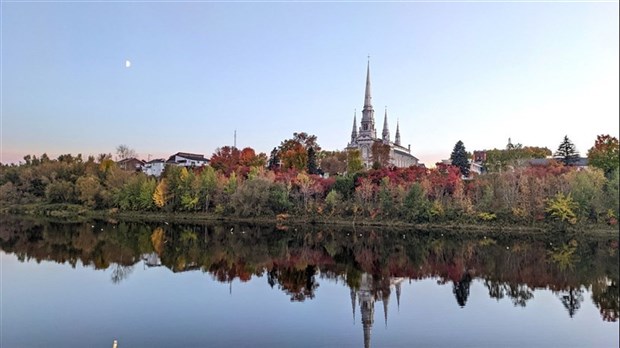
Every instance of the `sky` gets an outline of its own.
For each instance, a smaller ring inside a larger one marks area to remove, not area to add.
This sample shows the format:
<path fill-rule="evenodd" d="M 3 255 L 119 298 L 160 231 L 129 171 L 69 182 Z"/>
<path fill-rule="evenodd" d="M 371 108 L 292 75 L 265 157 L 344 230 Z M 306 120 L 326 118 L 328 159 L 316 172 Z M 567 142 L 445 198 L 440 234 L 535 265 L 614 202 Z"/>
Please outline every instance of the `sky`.
<path fill-rule="evenodd" d="M 410 144 L 412 153 L 428 166 L 449 157 L 456 142 L 462 140 L 467 151 L 506 147 L 509 137 L 513 143 L 557 149 L 566 134 L 584 156 L 599 134 L 619 135 L 619 2 L 264 2 L 40 2 L 4 1 L 1 5 L 1 163 L 17 163 L 27 154 L 41 155 L 115 153 L 117 145 L 126 144 L 146 160 L 166 157 L 180 151 L 210 155 L 220 146 L 233 145 L 235 129 L 238 148 L 249 146 L 267 154 L 295 132 L 313 133 L 324 150 L 343 150 L 350 139 L 354 110 L 360 121 L 368 59 L 378 135 L 381 131 L 386 106 L 392 141 L 398 119 L 403 146 Z"/>

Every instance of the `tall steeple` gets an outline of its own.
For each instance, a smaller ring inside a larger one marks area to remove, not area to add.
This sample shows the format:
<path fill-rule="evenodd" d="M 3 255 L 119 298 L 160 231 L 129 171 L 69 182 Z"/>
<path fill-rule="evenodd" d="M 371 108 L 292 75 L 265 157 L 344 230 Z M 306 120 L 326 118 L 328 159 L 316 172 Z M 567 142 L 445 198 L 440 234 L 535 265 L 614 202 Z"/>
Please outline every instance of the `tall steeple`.
<path fill-rule="evenodd" d="M 370 78 L 369 65 L 369 61 L 368 59 L 367 68 L 367 72 L 365 89 L 364 110 L 368 108 L 372 110 L 372 106 L 371 99 L 372 99 L 371 94 L 371 85 Z"/>
<path fill-rule="evenodd" d="M 390 139 L 390 135 L 388 126 L 387 113 L 387 106 L 385 109 L 384 123 L 383 127 L 382 136 L 384 143 L 390 144 L 389 143 Z"/>
<path fill-rule="evenodd" d="M 356 110 L 354 111 L 354 115 L 353 126 L 351 136 L 351 144 L 355 144 L 358 135 L 357 131 L 356 114 Z"/>
<path fill-rule="evenodd" d="M 366 82 L 365 91 L 364 104 L 362 112 L 362 117 L 361 124 L 360 135 L 365 135 L 376 139 L 376 131 L 374 121 L 374 110 L 372 106 L 371 98 L 371 85 L 370 80 L 369 59 L 368 61 Z"/>
<path fill-rule="evenodd" d="M 399 128 L 399 120 L 397 120 L 397 125 L 395 139 L 395 144 L 399 146 L 401 146 L 401 138 Z"/>

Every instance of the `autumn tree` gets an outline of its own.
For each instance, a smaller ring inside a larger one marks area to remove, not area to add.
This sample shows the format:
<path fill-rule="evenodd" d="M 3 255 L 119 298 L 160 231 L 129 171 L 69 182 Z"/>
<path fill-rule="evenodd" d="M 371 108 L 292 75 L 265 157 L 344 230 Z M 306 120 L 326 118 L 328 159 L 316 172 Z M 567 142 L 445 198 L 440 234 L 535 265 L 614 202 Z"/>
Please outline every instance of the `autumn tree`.
<path fill-rule="evenodd" d="M 239 164 L 240 158 L 240 151 L 235 147 L 227 146 L 216 149 L 215 153 L 213 153 L 210 159 L 209 165 L 218 171 L 222 172 L 228 175 L 236 169 Z"/>
<path fill-rule="evenodd" d="M 323 157 L 320 162 L 320 167 L 325 173 L 329 173 L 331 175 L 335 175 L 344 173 L 347 169 L 347 152 L 343 151 L 323 151 Z"/>
<path fill-rule="evenodd" d="M 154 194 L 153 192 L 153 197 L 152 197 L 154 202 L 157 207 L 162 208 L 166 205 L 167 199 L 167 181 L 163 178 L 156 187 Z"/>
<path fill-rule="evenodd" d="M 386 144 L 381 141 L 375 141 L 371 148 L 371 157 L 373 164 L 374 169 L 384 168 L 390 165 L 390 145 Z"/>
<path fill-rule="evenodd" d="M 462 176 L 467 177 L 469 176 L 469 163 L 467 153 L 464 146 L 463 142 L 459 140 L 455 145 L 450 158 L 451 164 L 459 168 Z"/>
<path fill-rule="evenodd" d="M 619 168 L 620 160 L 620 148 L 618 139 L 609 135 L 598 135 L 593 147 L 588 150 L 588 157 L 589 165 L 602 169 L 605 173 L 608 177 L 613 170 Z"/>
<path fill-rule="evenodd" d="M 555 152 L 554 157 L 564 163 L 564 165 L 574 165 L 579 159 L 579 153 L 574 145 L 566 135 L 562 142 L 559 146 L 557 151 Z"/>
<path fill-rule="evenodd" d="M 283 168 L 288 169 L 293 168 L 300 171 L 307 169 L 308 163 L 308 151 L 311 147 L 315 152 L 319 152 L 321 149 L 317 142 L 317 137 L 314 135 L 309 135 L 304 132 L 299 133 L 294 133 L 292 138 L 283 140 L 280 145 L 279 150 L 279 157 L 282 161 Z"/>

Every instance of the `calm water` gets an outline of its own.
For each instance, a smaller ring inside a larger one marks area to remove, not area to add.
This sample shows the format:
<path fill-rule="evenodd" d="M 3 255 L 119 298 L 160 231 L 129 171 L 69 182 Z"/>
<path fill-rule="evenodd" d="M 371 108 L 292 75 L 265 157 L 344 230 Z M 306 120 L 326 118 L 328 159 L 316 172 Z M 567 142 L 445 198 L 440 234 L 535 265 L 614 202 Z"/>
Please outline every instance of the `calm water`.
<path fill-rule="evenodd" d="M 0 347 L 110 347 L 115 338 L 121 347 L 455 347 L 619 347 L 618 239 L 580 235 L 476 234 L 413 231 L 332 229 L 323 227 L 262 227 L 242 225 L 191 225 L 97 222 L 66 224 L 4 218 L 0 227 L 0 255 L 2 263 L 2 335 Z"/>

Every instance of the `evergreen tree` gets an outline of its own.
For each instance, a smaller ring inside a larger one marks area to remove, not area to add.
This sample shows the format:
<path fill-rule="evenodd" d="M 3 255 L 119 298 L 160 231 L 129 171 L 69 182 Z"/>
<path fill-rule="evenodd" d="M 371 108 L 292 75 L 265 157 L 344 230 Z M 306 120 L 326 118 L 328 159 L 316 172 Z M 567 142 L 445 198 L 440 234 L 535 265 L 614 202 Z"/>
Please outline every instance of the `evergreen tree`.
<path fill-rule="evenodd" d="M 316 154 L 314 149 L 315 148 L 311 147 L 307 150 L 308 159 L 307 168 L 308 173 L 311 174 L 317 174 Z"/>
<path fill-rule="evenodd" d="M 564 165 L 574 165 L 579 159 L 579 153 L 576 148 L 574 144 L 571 142 L 567 136 L 565 136 L 562 142 L 559 146 L 557 151 L 555 152 L 554 157 L 564 163 Z"/>
<path fill-rule="evenodd" d="M 450 158 L 452 165 L 459 167 L 460 171 L 463 176 L 468 177 L 469 175 L 469 165 L 468 156 L 463 142 L 459 140 L 455 145 Z"/>
<path fill-rule="evenodd" d="M 271 151 L 270 156 L 268 163 L 268 169 L 270 170 L 274 170 L 278 168 L 279 166 L 280 160 L 278 154 L 278 150 L 275 146 L 274 149 Z"/>

